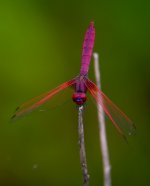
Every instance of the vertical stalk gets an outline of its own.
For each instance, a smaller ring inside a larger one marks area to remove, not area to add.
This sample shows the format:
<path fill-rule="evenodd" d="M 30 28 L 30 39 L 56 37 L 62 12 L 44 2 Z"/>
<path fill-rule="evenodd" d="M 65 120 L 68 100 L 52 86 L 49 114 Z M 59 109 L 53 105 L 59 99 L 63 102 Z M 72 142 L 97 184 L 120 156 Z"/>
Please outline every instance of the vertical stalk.
<path fill-rule="evenodd" d="M 102 108 L 98 103 L 97 105 L 98 109 L 98 113 L 99 129 L 99 135 L 100 145 L 102 156 L 103 166 L 104 182 L 104 186 L 111 186 L 111 167 L 109 159 L 109 155 L 107 141 L 105 125 L 105 119 L 104 112 Z M 99 57 L 97 53 L 95 53 L 93 54 L 94 58 L 95 76 L 97 85 L 100 90 L 101 88 L 101 81 L 100 72 Z"/>
<path fill-rule="evenodd" d="M 83 118 L 83 111 L 84 107 L 83 106 L 79 106 L 78 109 L 78 131 L 79 139 L 80 155 L 80 161 L 82 170 L 83 180 L 83 186 L 89 186 L 89 178 L 87 166 L 86 157 L 85 145 L 84 138 L 84 133 Z"/>

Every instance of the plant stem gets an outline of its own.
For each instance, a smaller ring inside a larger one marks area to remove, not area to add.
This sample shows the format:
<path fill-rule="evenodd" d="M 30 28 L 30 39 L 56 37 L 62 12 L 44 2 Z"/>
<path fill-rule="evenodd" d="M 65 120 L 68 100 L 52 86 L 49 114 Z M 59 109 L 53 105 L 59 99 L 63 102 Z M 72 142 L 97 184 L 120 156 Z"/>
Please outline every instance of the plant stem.
<path fill-rule="evenodd" d="M 83 180 L 83 186 L 88 186 L 89 184 L 89 178 L 87 166 L 86 157 L 85 146 L 84 137 L 84 133 L 83 118 L 83 111 L 84 107 L 83 106 L 79 106 L 78 109 L 79 109 L 78 112 L 78 131 L 79 139 L 80 155 L 80 161 L 82 170 Z"/>
<path fill-rule="evenodd" d="M 99 135 L 100 145 L 102 156 L 103 166 L 104 182 L 104 186 L 111 186 L 111 167 L 109 159 L 109 155 L 107 141 L 105 125 L 105 119 L 104 112 L 102 108 L 98 103 L 97 105 L 98 109 L 98 113 L 99 129 Z M 97 53 L 95 53 L 93 54 L 94 58 L 95 76 L 97 85 L 100 90 L 101 88 L 101 83 L 99 61 L 99 57 Z"/>

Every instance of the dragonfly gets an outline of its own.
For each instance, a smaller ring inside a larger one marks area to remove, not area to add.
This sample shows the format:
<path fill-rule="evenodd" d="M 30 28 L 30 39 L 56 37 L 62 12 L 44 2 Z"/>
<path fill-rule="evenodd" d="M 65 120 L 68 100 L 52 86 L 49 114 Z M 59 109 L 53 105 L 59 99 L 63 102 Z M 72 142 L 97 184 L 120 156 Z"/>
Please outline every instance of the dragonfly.
<path fill-rule="evenodd" d="M 94 22 L 90 22 L 90 24 L 87 29 L 85 35 L 82 49 L 82 53 L 81 66 L 79 75 L 72 79 L 68 81 L 63 83 L 52 90 L 48 92 L 34 98 L 18 107 L 17 108 L 15 113 L 12 117 L 12 119 L 16 119 L 17 118 L 25 115 L 40 107 L 42 105 L 49 101 L 57 94 L 63 90 L 69 88 L 67 87 L 71 87 L 75 90 L 72 96 L 73 103 L 74 101 L 77 106 L 82 106 L 86 103 L 87 97 L 86 93 L 89 92 L 94 99 L 95 103 L 101 106 L 105 113 L 111 121 L 112 123 L 120 134 L 124 137 L 127 135 L 130 135 L 135 133 L 135 126 L 131 120 L 124 114 L 124 112 L 119 109 L 103 92 L 98 88 L 96 84 L 91 81 L 88 77 L 88 73 L 91 59 L 94 45 L 95 35 L 95 29 Z"/>

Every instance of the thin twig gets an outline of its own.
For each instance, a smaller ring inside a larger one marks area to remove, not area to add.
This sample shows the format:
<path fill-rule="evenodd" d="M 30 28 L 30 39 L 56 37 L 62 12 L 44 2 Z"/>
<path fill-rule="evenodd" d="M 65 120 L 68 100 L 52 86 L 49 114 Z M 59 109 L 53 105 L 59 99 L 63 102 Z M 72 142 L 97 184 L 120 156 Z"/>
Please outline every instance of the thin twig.
<path fill-rule="evenodd" d="M 86 157 L 85 146 L 84 137 L 84 133 L 83 118 L 83 108 L 84 108 L 83 106 L 79 106 L 78 115 L 78 130 L 79 138 L 80 154 L 80 161 L 82 170 L 83 178 L 83 186 L 88 186 L 89 184 L 89 178 L 87 166 Z"/>
<path fill-rule="evenodd" d="M 107 141 L 105 125 L 105 121 L 104 112 L 102 108 L 99 104 L 97 104 L 98 110 L 99 129 L 99 133 L 100 145 L 102 156 L 103 166 L 104 182 L 104 186 L 111 186 L 111 167 L 109 159 L 109 154 L 108 150 Z M 93 54 L 94 58 L 95 76 L 97 85 L 100 90 L 101 88 L 101 84 L 99 62 L 99 57 L 97 53 L 95 53 Z"/>

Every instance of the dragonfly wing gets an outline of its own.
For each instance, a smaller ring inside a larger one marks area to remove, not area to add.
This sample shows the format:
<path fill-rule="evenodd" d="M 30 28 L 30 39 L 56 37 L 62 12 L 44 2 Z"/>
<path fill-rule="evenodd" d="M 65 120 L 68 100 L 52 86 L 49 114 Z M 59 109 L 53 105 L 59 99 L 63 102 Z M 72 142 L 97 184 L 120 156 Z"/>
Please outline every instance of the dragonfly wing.
<path fill-rule="evenodd" d="M 66 82 L 60 85 L 54 89 L 48 92 L 36 97 L 32 99 L 27 102 L 26 102 L 20 106 L 16 108 L 16 112 L 15 113 L 12 117 L 12 119 L 15 119 L 21 116 L 23 116 L 31 112 L 42 105 L 48 101 L 59 92 L 75 84 L 75 79 L 73 79 L 71 80 Z"/>
<path fill-rule="evenodd" d="M 112 102 L 104 93 L 100 90 L 99 89 L 93 82 L 86 78 L 85 77 L 84 82 L 90 93 L 98 104 L 102 107 L 105 113 L 109 118 L 120 134 L 124 137 L 126 136 L 124 135 L 130 135 L 135 133 L 136 128 L 132 121 Z"/>

